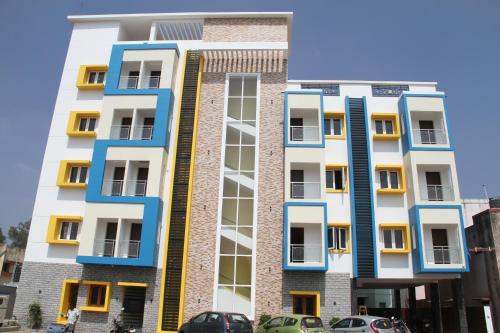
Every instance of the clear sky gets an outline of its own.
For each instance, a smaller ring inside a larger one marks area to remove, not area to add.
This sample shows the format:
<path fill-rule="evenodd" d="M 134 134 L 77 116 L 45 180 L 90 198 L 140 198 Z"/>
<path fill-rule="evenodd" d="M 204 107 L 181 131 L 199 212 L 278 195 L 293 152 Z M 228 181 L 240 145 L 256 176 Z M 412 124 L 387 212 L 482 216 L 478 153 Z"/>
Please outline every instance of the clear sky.
<path fill-rule="evenodd" d="M 5 228 L 31 216 L 43 155 L 72 27 L 65 18 L 69 14 L 90 14 L 205 11 L 294 11 L 292 51 L 289 63 L 289 79 L 335 79 L 437 81 L 440 89 L 447 92 L 450 121 L 456 145 L 456 155 L 462 198 L 483 197 L 482 184 L 487 184 L 489 196 L 500 195 L 500 109 L 498 99 L 500 95 L 500 0 L 429 0 L 407 1 L 402 0 L 330 1 L 233 0 L 131 1 L 126 0 L 62 1 L 44 1 L 0 0 L 0 7 L 0 197 L 0 227 Z"/>

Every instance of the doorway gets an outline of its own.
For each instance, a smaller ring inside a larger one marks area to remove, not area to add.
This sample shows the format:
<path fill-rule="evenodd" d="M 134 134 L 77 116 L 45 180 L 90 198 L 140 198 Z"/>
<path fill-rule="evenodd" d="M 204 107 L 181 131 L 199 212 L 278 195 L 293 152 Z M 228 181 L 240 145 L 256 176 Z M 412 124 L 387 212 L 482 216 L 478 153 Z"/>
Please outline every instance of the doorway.
<path fill-rule="evenodd" d="M 142 328 L 143 323 L 146 288 L 144 287 L 124 287 L 124 295 L 122 307 L 123 307 L 122 318 L 125 329 L 132 325 L 136 328 Z"/>
<path fill-rule="evenodd" d="M 434 258 L 434 264 L 450 264 L 450 258 L 447 231 L 446 229 L 432 229 L 432 238 Z"/>
<path fill-rule="evenodd" d="M 290 234 L 290 244 L 291 262 L 296 263 L 304 263 L 304 228 L 292 227 Z"/>
<path fill-rule="evenodd" d="M 318 307 L 318 299 L 319 295 L 313 294 L 292 294 L 293 314 L 299 314 L 315 316 L 317 315 Z"/>

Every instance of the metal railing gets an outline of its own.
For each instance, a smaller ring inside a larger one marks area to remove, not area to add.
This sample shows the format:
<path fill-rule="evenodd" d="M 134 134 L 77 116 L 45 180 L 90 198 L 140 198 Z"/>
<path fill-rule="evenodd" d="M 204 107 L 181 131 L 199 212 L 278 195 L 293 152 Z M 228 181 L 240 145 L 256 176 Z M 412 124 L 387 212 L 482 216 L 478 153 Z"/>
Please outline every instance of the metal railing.
<path fill-rule="evenodd" d="M 413 139 L 415 144 L 447 144 L 447 137 L 446 132 L 442 129 L 413 129 Z"/>
<path fill-rule="evenodd" d="M 141 79 L 140 88 L 145 89 L 155 89 L 159 87 L 160 80 L 160 76 L 143 76 Z"/>
<path fill-rule="evenodd" d="M 454 201 L 454 192 L 452 186 L 444 185 L 427 185 L 426 188 L 421 191 L 422 200 L 429 201 Z"/>
<path fill-rule="evenodd" d="M 101 193 L 104 196 L 145 196 L 147 188 L 147 180 L 131 180 L 127 181 L 119 180 L 104 180 Z"/>
<path fill-rule="evenodd" d="M 433 246 L 426 249 L 426 262 L 430 264 L 461 264 L 462 262 L 460 253 L 459 248 L 455 247 L 445 246 Z"/>
<path fill-rule="evenodd" d="M 154 126 L 150 125 L 148 126 L 136 126 L 134 127 L 132 139 L 137 140 L 152 140 Z"/>
<path fill-rule="evenodd" d="M 290 140 L 293 141 L 320 141 L 320 139 L 319 126 L 290 126 Z"/>
<path fill-rule="evenodd" d="M 291 197 L 294 199 L 317 199 L 321 198 L 321 186 L 320 182 L 291 182 Z"/>
<path fill-rule="evenodd" d="M 290 261 L 293 263 L 322 263 L 322 248 L 321 244 L 291 244 L 291 254 Z"/>
<path fill-rule="evenodd" d="M 139 76 L 120 76 L 118 87 L 120 89 L 137 89 L 139 80 Z"/>
<path fill-rule="evenodd" d="M 113 257 L 115 253 L 115 248 L 116 240 L 114 239 L 96 239 L 95 241 L 94 250 L 94 254 L 95 256 L 106 257 Z"/>
<path fill-rule="evenodd" d="M 118 256 L 120 257 L 129 258 L 139 258 L 140 241 L 136 240 L 130 240 L 126 241 L 124 240 L 119 242 Z"/>
<path fill-rule="evenodd" d="M 112 125 L 111 128 L 110 138 L 116 140 L 128 140 L 130 139 L 130 135 L 131 127 L 130 125 Z"/>

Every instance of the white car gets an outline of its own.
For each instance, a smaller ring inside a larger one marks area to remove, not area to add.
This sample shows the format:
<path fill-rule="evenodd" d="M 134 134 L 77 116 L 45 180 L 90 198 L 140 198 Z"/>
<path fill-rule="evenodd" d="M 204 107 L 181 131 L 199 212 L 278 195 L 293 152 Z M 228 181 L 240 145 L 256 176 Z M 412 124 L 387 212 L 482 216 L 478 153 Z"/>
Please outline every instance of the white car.
<path fill-rule="evenodd" d="M 332 327 L 332 331 L 335 333 L 349 333 L 354 332 L 377 333 L 394 333 L 395 331 L 389 319 L 380 317 L 370 316 L 349 316 L 351 317 L 344 318 L 335 323 Z"/>

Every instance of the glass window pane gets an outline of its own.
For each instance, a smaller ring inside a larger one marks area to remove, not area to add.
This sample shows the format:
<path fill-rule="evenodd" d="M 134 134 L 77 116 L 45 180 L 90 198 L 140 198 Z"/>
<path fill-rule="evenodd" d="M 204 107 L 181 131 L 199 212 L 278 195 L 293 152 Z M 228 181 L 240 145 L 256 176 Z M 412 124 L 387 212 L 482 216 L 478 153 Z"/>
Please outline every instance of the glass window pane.
<path fill-rule="evenodd" d="M 229 80 L 229 96 L 241 96 L 242 92 L 242 77 L 230 77 Z"/>
<path fill-rule="evenodd" d="M 220 252 L 220 254 L 235 254 L 236 236 L 236 229 L 232 227 L 222 227 L 221 230 Z"/>
<path fill-rule="evenodd" d="M 328 228 L 328 248 L 333 248 L 333 228 Z"/>
<path fill-rule="evenodd" d="M 71 240 L 76 240 L 77 238 L 78 228 L 79 224 L 77 223 L 71 223 L 70 239 Z"/>
<path fill-rule="evenodd" d="M 380 120 L 376 120 L 375 122 L 376 134 L 383 134 L 383 122 Z"/>
<path fill-rule="evenodd" d="M 88 131 L 93 131 L 95 130 L 96 118 L 90 118 L 89 121 L 88 127 Z"/>
<path fill-rule="evenodd" d="M 390 176 L 391 188 L 393 189 L 397 189 L 399 188 L 398 179 L 398 173 L 396 172 L 390 172 Z"/>
<path fill-rule="evenodd" d="M 253 77 L 245 77 L 244 82 L 244 95 L 247 96 L 256 96 L 257 94 L 257 79 L 254 75 Z"/>
<path fill-rule="evenodd" d="M 334 135 L 342 135 L 342 120 L 337 118 L 338 119 L 334 119 L 333 122 Z"/>
<path fill-rule="evenodd" d="M 237 146 L 226 146 L 225 153 L 225 166 L 233 170 L 238 170 L 239 168 L 239 147 Z"/>
<path fill-rule="evenodd" d="M 86 167 L 81 167 L 80 170 L 79 183 L 85 183 L 86 181 L 87 176 L 87 172 L 88 168 Z"/>
<path fill-rule="evenodd" d="M 240 123 L 228 122 L 226 129 L 226 144 L 229 145 L 239 145 L 240 143 Z"/>
<path fill-rule="evenodd" d="M 245 124 L 244 130 L 246 131 L 242 132 L 241 144 L 244 145 L 255 145 L 255 129 L 254 125 L 247 126 L 245 126 L 249 124 Z"/>
<path fill-rule="evenodd" d="M 392 240 L 391 231 L 390 229 L 387 229 L 383 230 L 383 232 L 384 248 L 390 249 L 391 247 L 392 249 Z"/>
<path fill-rule="evenodd" d="M 340 246 L 340 235 L 339 228 L 334 228 L 334 240 L 335 244 L 334 245 L 335 249 L 341 249 Z"/>
<path fill-rule="evenodd" d="M 241 313 L 248 315 L 250 314 L 251 310 L 251 288 L 249 287 L 236 287 L 235 289 L 234 302 L 234 312 Z"/>
<path fill-rule="evenodd" d="M 79 124 L 79 131 L 84 131 L 86 130 L 87 122 L 87 118 L 81 118 Z"/>
<path fill-rule="evenodd" d="M 91 84 L 95 82 L 97 73 L 95 72 L 90 72 L 89 75 L 88 79 L 88 83 L 90 83 Z"/>
<path fill-rule="evenodd" d="M 403 235 L 403 230 L 399 229 L 395 229 L 394 232 L 395 243 L 395 247 L 399 249 L 403 249 L 404 248 Z"/>
<path fill-rule="evenodd" d="M 253 225 L 253 199 L 240 199 L 239 202 L 238 221 L 238 225 Z"/>
<path fill-rule="evenodd" d="M 219 284 L 234 284 L 234 274 L 235 256 L 220 256 L 219 263 Z"/>
<path fill-rule="evenodd" d="M 247 120 L 256 120 L 256 98 L 244 98 L 243 101 L 243 115 L 242 119 Z"/>
<path fill-rule="evenodd" d="M 331 130 L 331 124 L 330 126 L 331 119 L 326 118 L 325 120 L 324 118 L 324 127 L 325 135 L 332 135 Z"/>
<path fill-rule="evenodd" d="M 229 98 L 228 101 L 228 120 L 240 120 L 241 118 L 241 98 Z"/>
<path fill-rule="evenodd" d="M 238 185 L 237 181 L 238 175 L 234 173 L 226 173 L 224 177 L 223 192 L 223 196 L 226 197 L 237 197 L 238 189 Z"/>
<path fill-rule="evenodd" d="M 97 83 L 102 83 L 104 82 L 105 72 L 99 72 L 98 74 Z"/>
<path fill-rule="evenodd" d="M 69 223 L 67 222 L 62 222 L 61 225 L 60 235 L 60 239 L 66 239 L 67 235 L 67 231 L 69 226 Z"/>
<path fill-rule="evenodd" d="M 393 131 L 393 125 L 392 121 L 387 121 L 385 122 L 386 134 L 391 134 L 395 133 Z"/>
<path fill-rule="evenodd" d="M 388 188 L 388 184 L 387 173 L 389 172 L 385 171 L 380 171 L 380 187 L 383 188 Z"/>
<path fill-rule="evenodd" d="M 222 210 L 222 222 L 221 220 L 222 225 L 236 225 L 237 200 L 235 199 L 223 199 Z"/>
<path fill-rule="evenodd" d="M 253 181 L 252 184 L 247 184 L 247 182 L 243 182 L 239 184 L 239 196 L 243 198 L 253 198 L 254 194 L 253 187 Z M 249 186 L 250 185 L 252 186 Z"/>
<path fill-rule="evenodd" d="M 71 167 L 70 171 L 69 182 L 71 183 L 75 183 L 77 182 L 78 170 L 80 168 L 76 167 Z"/>
<path fill-rule="evenodd" d="M 252 265 L 252 257 L 248 256 L 237 256 L 236 259 L 236 285 L 250 285 L 251 283 Z"/>
<path fill-rule="evenodd" d="M 250 171 L 254 170 L 255 166 L 255 147 L 253 146 L 244 146 L 242 147 L 241 148 L 241 161 L 240 170 Z"/>
<path fill-rule="evenodd" d="M 249 227 L 239 227 L 237 231 L 237 254 L 242 255 L 250 255 L 252 254 L 253 242 L 253 228 Z"/>
<path fill-rule="evenodd" d="M 333 175 L 333 171 L 326 171 L 326 188 L 330 188 L 330 189 L 334 188 Z"/>
<path fill-rule="evenodd" d="M 217 310 L 221 311 L 232 312 L 233 310 L 233 293 L 234 287 L 230 286 L 219 286 L 217 293 Z"/>
<path fill-rule="evenodd" d="M 339 229 L 340 247 L 342 249 L 347 249 L 347 231 L 345 228 L 341 228 Z"/>
<path fill-rule="evenodd" d="M 334 172 L 335 178 L 335 189 L 340 190 L 344 189 L 343 172 L 342 170 L 335 170 L 335 174 Z"/>

